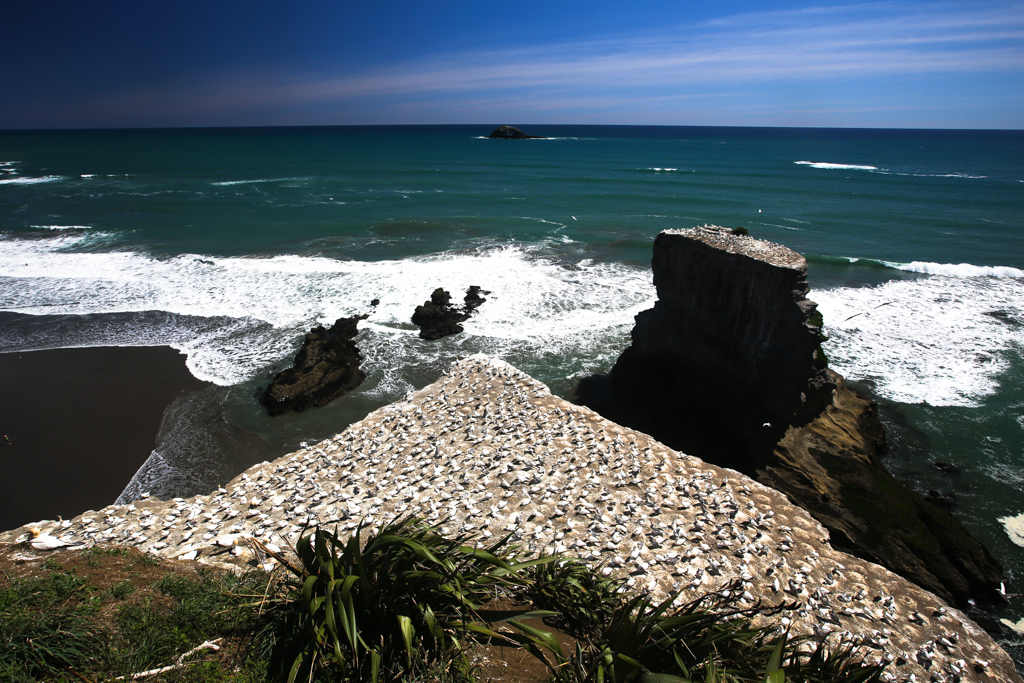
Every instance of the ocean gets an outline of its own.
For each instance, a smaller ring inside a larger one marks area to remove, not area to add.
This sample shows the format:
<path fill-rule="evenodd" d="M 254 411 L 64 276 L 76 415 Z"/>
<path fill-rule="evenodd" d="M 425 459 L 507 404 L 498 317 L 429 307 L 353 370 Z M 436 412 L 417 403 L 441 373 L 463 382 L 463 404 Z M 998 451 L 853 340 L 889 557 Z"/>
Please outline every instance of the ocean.
<path fill-rule="evenodd" d="M 825 316 L 829 365 L 878 401 L 891 446 L 887 466 L 920 493 L 935 492 L 1005 566 L 1008 591 L 1024 593 L 1024 553 L 1001 520 L 1024 512 L 1024 132 L 605 126 L 523 126 L 546 140 L 486 140 L 490 125 L 0 132 L 0 352 L 95 346 L 170 346 L 186 354 L 189 372 L 210 385 L 177 399 L 166 411 L 155 450 L 121 495 L 127 501 L 145 490 L 164 497 L 207 492 L 248 466 L 333 434 L 373 410 L 433 381 L 453 358 L 482 352 L 505 359 L 568 398 L 580 377 L 607 371 L 628 342 L 634 315 L 655 302 L 649 263 L 653 239 L 660 230 L 710 224 L 748 228 L 753 236 L 784 244 L 808 257 L 812 298 Z M 358 390 L 322 408 L 270 419 L 256 399 L 274 373 L 288 366 L 309 327 L 368 312 L 357 339 L 369 379 Z M 471 284 L 491 292 L 460 335 L 437 341 L 420 340 L 409 316 L 439 286 L 460 297 Z M 1020 601 L 995 615 L 1015 622 L 1024 616 Z M 1008 630 L 1002 642 L 1018 654 L 1024 639 Z"/>

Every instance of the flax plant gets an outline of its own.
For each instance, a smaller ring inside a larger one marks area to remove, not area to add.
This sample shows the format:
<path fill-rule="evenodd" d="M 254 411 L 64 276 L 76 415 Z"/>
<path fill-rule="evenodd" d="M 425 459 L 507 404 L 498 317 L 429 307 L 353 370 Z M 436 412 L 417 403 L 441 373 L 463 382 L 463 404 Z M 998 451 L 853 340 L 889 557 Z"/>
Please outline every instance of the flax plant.
<path fill-rule="evenodd" d="M 709 683 L 870 683 L 879 680 L 883 667 L 865 665 L 860 652 L 851 647 L 830 650 L 822 643 L 811 645 L 803 638 L 791 638 L 776 628 L 770 618 L 794 606 L 788 605 L 742 608 L 737 605 L 742 591 L 738 582 L 675 608 L 679 592 L 656 604 L 647 594 L 626 591 L 624 579 L 607 579 L 575 559 L 535 567 L 529 591 L 536 606 L 560 609 L 560 624 L 577 638 L 576 650 L 569 658 L 550 648 L 555 664 L 548 664 L 557 683 L 622 683 L 649 681 L 664 683 L 687 683 L 698 680 Z M 760 617 L 760 625 L 754 625 L 754 617 Z"/>
<path fill-rule="evenodd" d="M 362 541 L 363 524 L 346 540 L 323 528 L 303 531 L 295 547 L 301 566 L 292 568 L 293 604 L 300 606 L 286 620 L 290 634 L 281 637 L 282 664 L 287 664 L 287 681 L 336 675 L 345 680 L 388 681 L 410 676 L 419 668 L 444 658 L 466 668 L 464 645 L 467 641 L 503 637 L 480 624 L 479 609 L 499 593 L 525 585 L 525 568 L 553 560 L 547 557 L 521 562 L 507 536 L 485 548 L 474 548 L 474 537 L 465 534 L 448 539 L 416 518 L 404 518 L 382 526 Z M 513 616 L 538 616 L 542 614 L 520 612 Z M 498 556 L 503 550 L 508 559 Z"/>

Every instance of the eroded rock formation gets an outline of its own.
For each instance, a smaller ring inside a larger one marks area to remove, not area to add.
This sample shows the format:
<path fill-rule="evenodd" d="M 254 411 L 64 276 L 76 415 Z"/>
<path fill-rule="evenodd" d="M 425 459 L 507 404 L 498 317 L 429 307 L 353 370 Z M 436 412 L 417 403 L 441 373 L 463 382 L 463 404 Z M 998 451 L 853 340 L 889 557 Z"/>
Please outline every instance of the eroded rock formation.
<path fill-rule="evenodd" d="M 706 228 L 662 232 L 655 241 L 652 265 L 658 299 L 654 307 L 637 315 L 631 345 L 619 358 L 608 377 L 584 379 L 578 390 L 579 399 L 613 419 L 641 428 L 665 442 L 691 454 L 715 453 L 715 463 L 748 471 L 764 465 L 789 424 L 804 424 L 830 402 L 833 384 L 819 347 L 821 342 L 820 317 L 807 297 L 806 260 L 786 247 L 735 234 L 724 228 Z"/>
<path fill-rule="evenodd" d="M 463 309 L 459 309 L 451 306 L 451 294 L 442 288 L 438 288 L 431 294 L 431 299 L 415 309 L 411 321 L 420 328 L 420 337 L 424 339 L 433 340 L 462 332 L 463 328 L 459 323 L 468 320 L 474 310 L 487 300 L 481 294 L 490 294 L 477 286 L 470 286 L 465 296 Z"/>
<path fill-rule="evenodd" d="M 279 415 L 290 410 L 299 412 L 311 406 L 320 407 L 360 385 L 367 375 L 359 368 L 362 357 L 354 341 L 359 321 L 369 316 L 363 315 L 338 319 L 329 330 L 321 326 L 314 327 L 306 336 L 292 367 L 277 374 L 259 400 L 268 408 L 269 415 Z"/>
<path fill-rule="evenodd" d="M 839 548 L 883 565 L 960 606 L 970 598 L 992 601 L 1002 572 L 997 562 L 949 513 L 906 488 L 887 472 L 880 457 L 885 451 L 885 434 L 872 402 L 846 387 L 841 377 L 829 370 L 821 349 L 821 317 L 807 298 L 806 259 L 782 246 L 710 226 L 662 233 L 656 238 L 652 263 L 658 300 L 654 307 L 637 315 L 630 345 L 607 376 L 581 381 L 577 398 L 612 420 L 644 431 L 673 447 L 719 465 L 734 468 L 786 494 L 828 528 Z"/>

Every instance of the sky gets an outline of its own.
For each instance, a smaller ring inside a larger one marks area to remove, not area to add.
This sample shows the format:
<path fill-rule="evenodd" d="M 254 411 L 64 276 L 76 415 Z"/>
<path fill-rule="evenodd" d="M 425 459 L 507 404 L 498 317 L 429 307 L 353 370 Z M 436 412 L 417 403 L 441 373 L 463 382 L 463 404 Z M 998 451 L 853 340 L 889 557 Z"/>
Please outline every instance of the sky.
<path fill-rule="evenodd" d="M 816 1 L 545 1 L 505 2 L 373 0 L 365 1 L 114 0 L 5 2 L 0 10 L 0 41 L 5 54 L 0 75 L 0 129 L 375 124 L 609 124 L 1024 129 L 1024 2 Z"/>

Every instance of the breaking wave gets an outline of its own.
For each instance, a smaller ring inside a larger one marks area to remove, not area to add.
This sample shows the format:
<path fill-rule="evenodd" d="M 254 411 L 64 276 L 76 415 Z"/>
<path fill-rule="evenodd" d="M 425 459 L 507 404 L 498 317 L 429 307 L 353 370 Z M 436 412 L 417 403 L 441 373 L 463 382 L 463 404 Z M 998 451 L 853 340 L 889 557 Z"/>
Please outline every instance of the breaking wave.
<path fill-rule="evenodd" d="M 618 355 L 636 313 L 653 305 L 655 294 L 648 268 L 588 261 L 560 262 L 548 256 L 543 245 L 497 245 L 396 260 L 368 262 L 293 255 L 260 258 L 183 255 L 161 259 L 133 251 L 77 252 L 75 246 L 88 244 L 81 233 L 65 231 L 44 239 L 0 238 L 0 309 L 37 316 L 123 316 L 117 328 L 77 321 L 78 333 L 51 340 L 54 347 L 74 337 L 76 346 L 168 344 L 188 354 L 188 367 L 196 377 L 226 386 L 247 381 L 291 356 L 305 332 L 316 323 L 328 325 L 341 316 L 371 313 L 361 327 L 360 345 L 370 369 L 383 373 L 375 389 L 386 394 L 409 387 L 403 368 L 478 351 L 528 364 L 538 358 L 568 374 L 596 369 L 592 365 L 611 362 Z M 488 300 L 464 325 L 466 333 L 435 343 L 424 343 L 410 322 L 411 313 L 438 287 L 444 287 L 458 300 L 470 284 L 489 290 Z M 0 350 L 14 350 L 25 342 L 17 335 L 0 338 Z M 37 335 L 32 348 L 45 348 L 48 342 Z M 149 319 L 156 311 L 165 317 L 158 326 Z M 378 307 L 370 308 L 371 299 L 381 299 Z M 590 359 L 582 370 L 579 359 Z"/>

